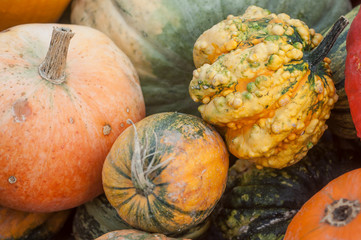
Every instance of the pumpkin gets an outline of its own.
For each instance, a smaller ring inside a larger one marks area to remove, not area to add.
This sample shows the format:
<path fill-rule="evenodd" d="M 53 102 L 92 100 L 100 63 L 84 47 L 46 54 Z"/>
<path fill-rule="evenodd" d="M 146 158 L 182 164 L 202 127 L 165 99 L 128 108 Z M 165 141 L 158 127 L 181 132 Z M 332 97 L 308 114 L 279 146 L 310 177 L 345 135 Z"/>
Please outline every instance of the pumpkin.
<path fill-rule="evenodd" d="M 33 239 L 40 240 L 44 240 L 49 239 L 54 236 L 61 230 L 65 222 L 68 218 L 71 212 L 72 211 L 68 210 L 63 211 L 50 213 L 34 213 L 24 212 L 2 207 L 0 207 L 0 240 L 29 240 Z"/>
<path fill-rule="evenodd" d="M 95 239 L 96 240 L 132 240 L 136 239 L 153 240 L 175 240 L 175 238 L 170 238 L 162 234 L 153 234 L 137 230 L 136 230 L 130 229 L 132 230 L 123 230 L 113 231 L 105 234 Z"/>
<path fill-rule="evenodd" d="M 8 28 L 13 26 L 28 23 L 49 23 L 58 21 L 64 11 L 70 2 L 70 0 L 11 0 L 2 0 L 0 3 L 0 31 Z"/>
<path fill-rule="evenodd" d="M 104 163 L 103 170 L 103 185 L 106 196 L 110 203 L 117 211 L 120 217 L 134 228 L 149 232 L 155 232 L 168 235 L 182 232 L 203 222 L 211 213 L 222 194 L 225 188 L 229 159 L 226 147 L 218 132 L 199 118 L 191 115 L 174 112 L 166 112 L 148 116 L 137 123 L 132 127 L 128 127 L 117 139 L 113 145 Z"/>
<path fill-rule="evenodd" d="M 360 100 L 361 85 L 360 78 L 361 80 L 360 67 L 360 62 L 361 55 L 359 46 L 361 42 L 359 39 L 360 38 L 361 24 L 361 14 L 359 10 L 350 27 L 349 31 L 347 35 L 346 44 L 347 56 L 346 54 L 345 73 L 345 89 L 349 103 L 352 119 L 355 125 L 357 132 L 357 136 L 361 139 L 361 113 Z"/>
<path fill-rule="evenodd" d="M 338 96 L 338 100 L 335 104 L 327 124 L 332 132 L 338 136 L 348 139 L 356 139 L 357 137 L 356 131 L 351 115 L 350 111 L 349 104 L 345 90 L 345 75 L 346 47 L 346 37 L 348 33 L 350 28 L 350 23 L 342 32 L 337 39 L 334 45 L 329 52 L 328 56 L 331 60 L 330 66 L 332 73 L 332 79 L 334 83 L 336 88 L 336 92 Z M 352 22 L 358 12 L 360 7 L 358 5 L 345 15 L 345 18 Z M 331 29 L 329 28 L 322 32 L 327 32 Z"/>
<path fill-rule="evenodd" d="M 117 230 L 132 229 L 124 220 L 120 218 L 117 212 L 113 206 L 109 202 L 106 198 L 104 194 L 103 194 L 98 197 L 78 207 L 77 207 L 73 222 L 73 235 L 76 240 L 83 240 L 94 239 L 109 232 Z M 184 232 L 178 233 L 174 235 L 170 235 L 170 237 L 198 239 L 199 237 L 204 235 L 210 226 L 211 222 L 210 217 L 206 220 Z"/>
<path fill-rule="evenodd" d="M 175 0 L 159 1 L 137 0 L 74 0 L 72 5 L 71 22 L 75 24 L 86 25 L 100 30 L 108 35 L 129 57 L 135 66 L 140 77 L 141 84 L 147 108 L 147 115 L 159 112 L 174 111 L 197 114 L 197 107 L 188 96 L 187 88 L 194 68 L 192 57 L 192 51 L 194 43 L 200 34 L 218 22 L 224 19 L 230 14 L 239 15 L 249 6 L 250 1 L 238 0 L 207 1 L 201 0 L 185 0 L 181 1 Z M 339 16 L 351 10 L 351 3 L 347 0 L 289 0 L 285 1 L 273 0 L 258 0 L 251 3 L 278 13 L 287 12 L 293 17 L 301 19 L 318 31 L 330 26 Z"/>
<path fill-rule="evenodd" d="M 129 60 L 102 32 L 83 26 L 60 26 L 55 28 L 48 53 L 47 51 L 54 24 L 29 24 L 14 27 L 0 33 L 0 67 L 2 71 L 0 78 L 1 85 L 0 92 L 0 201 L 2 206 L 23 211 L 36 212 L 52 212 L 76 207 L 92 199 L 102 193 L 101 171 L 106 156 L 118 135 L 128 126 L 126 120 L 138 121 L 145 116 L 144 102 L 136 73 Z"/>
<path fill-rule="evenodd" d="M 306 201 L 310 198 L 330 181 L 344 173 L 357 168 L 361 166 L 360 156 L 361 156 L 360 148 L 353 146 L 347 140 L 334 137 L 328 129 L 318 144 L 310 150 L 305 158 L 301 161 L 289 167 L 281 169 L 267 168 L 261 169 L 257 169 L 254 164 L 244 160 L 239 160 L 230 168 L 226 191 L 222 197 L 214 212 L 213 221 L 215 223 L 216 229 L 222 233 L 224 239 L 245 239 L 249 240 L 270 239 L 283 239 L 285 233 L 288 225 L 293 217 Z M 308 221 L 306 216 L 302 221 L 305 223 Z M 294 238 L 298 240 L 303 238 Z"/>
<path fill-rule="evenodd" d="M 322 35 L 317 33 L 300 20 L 291 18 L 286 14 L 272 14 L 267 10 L 251 5 L 242 16 L 230 16 L 203 33 L 197 40 L 194 46 L 193 58 L 197 68 L 193 73 L 193 77 L 189 86 L 190 95 L 195 102 L 200 102 L 199 110 L 204 120 L 221 128 L 224 134 L 229 151 L 236 157 L 253 161 L 260 167 L 282 168 L 294 164 L 303 158 L 311 147 L 316 144 L 327 127 L 324 122 L 330 117 L 330 111 L 337 100 L 337 96 L 333 82 L 330 76 L 329 59 L 323 60 L 332 46 L 333 42 L 347 23 L 346 18 L 341 18 L 335 25 L 333 29 L 319 47 L 313 50 L 322 41 Z"/>
<path fill-rule="evenodd" d="M 356 240 L 361 238 L 361 216 L 360 212 L 361 208 L 361 190 L 359 186 L 361 179 L 361 168 L 343 174 L 329 183 L 304 204 L 300 210 L 294 217 L 289 225 L 285 236 L 285 240 L 290 240 L 307 239 L 311 240 L 318 239 L 341 239 Z"/>
<path fill-rule="evenodd" d="M 73 235 L 76 240 L 85 240 L 94 239 L 109 232 L 122 229 L 130 229 L 131 227 L 119 217 L 118 213 L 106 198 L 104 194 L 103 194 L 98 197 L 76 208 L 76 212 L 73 221 L 72 231 Z"/>

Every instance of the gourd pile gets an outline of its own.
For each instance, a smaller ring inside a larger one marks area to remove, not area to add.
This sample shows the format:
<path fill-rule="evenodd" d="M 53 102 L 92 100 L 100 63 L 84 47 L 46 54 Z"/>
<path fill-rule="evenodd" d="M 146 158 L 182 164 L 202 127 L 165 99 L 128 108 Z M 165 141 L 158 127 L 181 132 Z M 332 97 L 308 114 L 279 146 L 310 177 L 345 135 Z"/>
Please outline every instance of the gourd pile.
<path fill-rule="evenodd" d="M 109 239 L 196 239 L 202 240 L 249 239 L 361 239 L 361 203 L 360 184 L 361 170 L 361 95 L 360 52 L 361 14 L 356 2 L 333 0 L 314 1 L 310 0 L 260 0 L 251 5 L 242 0 L 207 1 L 203 0 L 168 1 L 122 0 L 4 1 L 0 3 L 0 170 L 0 240 L 31 239 L 96 240 Z"/>

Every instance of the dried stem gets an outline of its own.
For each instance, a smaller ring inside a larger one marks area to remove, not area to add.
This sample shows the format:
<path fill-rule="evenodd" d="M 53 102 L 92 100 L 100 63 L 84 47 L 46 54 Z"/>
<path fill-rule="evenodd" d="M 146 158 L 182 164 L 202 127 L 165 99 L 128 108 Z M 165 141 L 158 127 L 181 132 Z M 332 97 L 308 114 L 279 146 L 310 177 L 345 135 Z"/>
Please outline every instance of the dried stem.
<path fill-rule="evenodd" d="M 50 45 L 46 57 L 42 63 L 39 67 L 39 73 L 42 78 L 47 80 L 55 84 L 62 84 L 65 80 L 65 71 L 67 55 L 68 50 L 71 38 L 75 35 L 69 28 L 58 27 L 54 27 L 53 30 Z"/>
<path fill-rule="evenodd" d="M 169 163 L 173 158 L 169 158 L 156 164 L 156 155 L 160 153 L 160 151 L 157 151 L 157 136 L 155 132 L 153 132 L 155 139 L 155 146 L 152 153 L 149 147 L 149 141 L 150 141 L 148 136 L 146 136 L 146 141 L 145 146 L 142 146 L 139 140 L 137 130 L 135 124 L 128 118 L 127 122 L 133 125 L 134 133 L 134 142 L 133 149 L 134 149 L 131 161 L 131 170 L 132 174 L 131 178 L 134 185 L 138 192 L 143 195 L 147 195 L 153 190 L 155 186 L 149 178 L 150 174 Z M 146 159 L 149 157 L 152 157 L 151 160 L 146 163 Z"/>

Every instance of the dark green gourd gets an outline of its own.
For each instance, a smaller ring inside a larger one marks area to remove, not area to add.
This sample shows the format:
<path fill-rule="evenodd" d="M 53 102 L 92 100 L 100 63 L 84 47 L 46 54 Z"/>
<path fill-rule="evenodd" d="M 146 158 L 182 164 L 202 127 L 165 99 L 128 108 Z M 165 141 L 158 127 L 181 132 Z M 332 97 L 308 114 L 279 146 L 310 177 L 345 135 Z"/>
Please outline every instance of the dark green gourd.
<path fill-rule="evenodd" d="M 339 36 L 330 52 L 328 56 L 331 60 L 330 66 L 332 73 L 332 78 L 334 82 L 336 89 L 339 98 L 335 105 L 330 118 L 327 123 L 332 132 L 337 135 L 344 138 L 349 139 L 357 139 L 356 130 L 350 114 L 350 111 L 348 102 L 344 87 L 345 76 L 344 71 L 345 71 L 346 51 L 346 37 L 352 21 L 355 17 L 359 10 L 360 6 L 358 6 L 353 9 L 347 14 L 344 16 L 351 22 L 343 31 Z M 327 28 L 326 32 L 329 30 Z"/>
<path fill-rule="evenodd" d="M 328 130 L 323 137 L 320 143 L 313 147 L 305 158 L 295 165 L 280 170 L 271 168 L 257 169 L 254 165 L 239 159 L 230 169 L 226 192 L 223 196 L 214 215 L 214 223 L 225 239 L 235 239 L 250 240 L 256 239 L 269 240 L 282 239 L 288 225 L 291 219 L 306 201 L 330 181 L 343 173 L 361 166 L 360 155 L 356 147 L 351 146 L 349 142 L 333 137 Z M 334 140 L 341 141 L 336 143 Z"/>

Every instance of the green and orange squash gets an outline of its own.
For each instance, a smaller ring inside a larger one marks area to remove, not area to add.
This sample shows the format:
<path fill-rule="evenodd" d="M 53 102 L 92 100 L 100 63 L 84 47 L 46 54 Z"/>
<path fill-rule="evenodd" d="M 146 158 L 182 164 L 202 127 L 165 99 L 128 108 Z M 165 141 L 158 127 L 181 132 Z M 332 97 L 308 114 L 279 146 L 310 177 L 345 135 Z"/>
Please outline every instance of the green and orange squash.
<path fill-rule="evenodd" d="M 73 221 L 72 234 L 76 240 L 85 240 L 94 239 L 109 232 L 118 230 L 131 229 L 132 227 L 127 224 L 123 219 L 121 219 L 116 210 L 109 202 L 106 198 L 104 194 L 103 194 L 98 197 L 76 208 L 76 212 Z M 211 224 L 211 219 L 207 218 L 206 220 L 195 226 L 185 231 L 173 235 L 169 235 L 169 237 L 198 239 L 206 235 L 209 228 Z"/>
<path fill-rule="evenodd" d="M 196 106 L 188 96 L 187 88 L 194 68 L 192 53 L 193 46 L 197 38 L 207 29 L 231 15 L 238 16 L 244 12 L 251 2 L 257 6 L 265 8 L 275 13 L 286 13 L 295 18 L 300 19 L 317 31 L 321 31 L 335 22 L 339 16 L 351 10 L 351 3 L 347 0 L 321 0 L 317 1 L 311 0 L 259 0 L 255 1 L 233 0 L 208 1 L 200 0 L 185 0 L 181 1 L 175 0 L 156 1 L 140 0 L 74 0 L 72 5 L 71 22 L 75 24 L 86 25 L 98 29 L 107 35 L 124 51 L 134 64 L 140 77 L 141 84 L 147 108 L 147 114 L 168 111 L 176 111 L 197 114 Z"/>
<path fill-rule="evenodd" d="M 113 145 L 104 163 L 103 172 L 103 185 L 106 196 L 110 203 L 117 211 L 120 217 L 127 223 L 134 228 L 149 232 L 161 233 L 168 235 L 183 232 L 203 222 L 211 213 L 222 195 L 225 188 L 229 162 L 229 156 L 223 140 L 216 130 L 199 118 L 191 115 L 174 112 L 165 112 L 151 115 L 129 127 L 120 135 Z"/>

